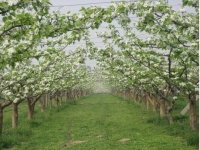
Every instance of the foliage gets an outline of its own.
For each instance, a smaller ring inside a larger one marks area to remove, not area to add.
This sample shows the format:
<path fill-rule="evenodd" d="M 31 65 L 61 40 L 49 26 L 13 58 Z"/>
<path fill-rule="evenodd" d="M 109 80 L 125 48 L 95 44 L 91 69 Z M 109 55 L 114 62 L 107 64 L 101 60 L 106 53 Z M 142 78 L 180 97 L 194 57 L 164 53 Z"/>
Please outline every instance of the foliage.
<path fill-rule="evenodd" d="M 173 10 L 172 6 L 167 5 L 165 1 L 148 1 L 142 0 L 140 1 L 131 3 L 125 2 L 112 3 L 108 8 L 96 7 L 90 7 L 86 9 L 82 9 L 82 13 L 92 16 L 89 21 L 91 24 L 101 17 L 104 22 L 110 23 L 107 28 L 109 30 L 97 34 L 99 37 L 103 38 L 104 43 L 104 47 L 100 48 L 95 47 L 94 43 L 90 42 L 90 46 L 88 48 L 93 58 L 99 61 L 99 65 L 105 77 L 106 85 L 110 86 L 111 91 L 124 92 L 129 91 L 133 93 L 139 92 L 141 97 L 148 95 L 164 100 L 168 104 L 169 108 L 168 113 L 172 110 L 177 100 L 181 100 L 181 97 L 186 97 L 191 102 L 195 102 L 196 97 L 199 93 L 199 89 L 198 85 L 199 79 L 198 72 L 199 64 L 198 60 L 199 56 L 198 52 L 199 42 L 199 22 L 198 11 L 199 1 L 183 1 L 183 6 L 179 11 Z M 184 7 L 189 5 L 193 7 L 196 13 L 190 13 L 186 11 Z M 149 36 L 146 40 L 138 35 L 143 33 Z M 111 22 L 117 20 L 118 24 L 121 28 L 119 29 Z M 137 20 L 131 21 L 131 16 L 137 17 Z M 121 29 L 123 30 L 124 34 L 122 33 Z"/>

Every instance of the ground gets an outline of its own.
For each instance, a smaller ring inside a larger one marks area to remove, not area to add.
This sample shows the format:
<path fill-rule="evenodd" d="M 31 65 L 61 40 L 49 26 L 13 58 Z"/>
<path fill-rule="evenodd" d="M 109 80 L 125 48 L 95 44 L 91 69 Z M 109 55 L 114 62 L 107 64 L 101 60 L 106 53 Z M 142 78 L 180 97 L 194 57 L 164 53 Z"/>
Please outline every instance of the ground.
<path fill-rule="evenodd" d="M 68 104 L 47 111 L 42 114 L 38 111 L 35 116 L 35 118 L 32 122 L 31 134 L 28 139 L 11 149 L 28 150 L 26 149 L 33 150 L 156 150 L 160 149 L 165 150 L 192 150 L 199 149 L 196 147 L 188 146 L 186 142 L 183 138 L 169 135 L 167 131 L 161 126 L 157 126 L 154 124 L 147 122 L 148 118 L 154 115 L 151 110 L 147 110 L 139 104 L 135 104 L 129 100 L 124 100 L 116 96 L 108 94 L 96 94 L 74 101 L 72 101 Z"/>

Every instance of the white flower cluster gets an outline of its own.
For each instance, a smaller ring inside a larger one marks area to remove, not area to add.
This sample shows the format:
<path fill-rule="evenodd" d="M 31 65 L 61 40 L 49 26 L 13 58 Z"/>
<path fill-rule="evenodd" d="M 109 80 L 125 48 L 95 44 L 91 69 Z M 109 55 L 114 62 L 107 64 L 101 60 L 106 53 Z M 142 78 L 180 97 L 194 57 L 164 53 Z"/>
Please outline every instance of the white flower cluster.
<path fill-rule="evenodd" d="M 7 5 L 11 5 L 10 6 L 18 3 L 20 1 L 18 0 L 0 0 L 0 2 L 7 2 L 9 4 Z"/>

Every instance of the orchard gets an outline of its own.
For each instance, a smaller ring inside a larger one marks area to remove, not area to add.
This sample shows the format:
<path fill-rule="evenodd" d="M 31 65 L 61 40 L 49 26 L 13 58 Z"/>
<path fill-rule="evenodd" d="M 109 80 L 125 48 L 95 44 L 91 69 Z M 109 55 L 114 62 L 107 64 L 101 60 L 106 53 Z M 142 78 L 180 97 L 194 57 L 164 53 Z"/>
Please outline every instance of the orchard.
<path fill-rule="evenodd" d="M 4 0 L 0 2 L 0 12 L 2 21 L 0 23 L 0 96 L 0 136 L 3 132 L 3 126 L 4 108 L 12 106 L 12 127 L 17 129 L 19 105 L 23 102 L 27 102 L 27 118 L 31 120 L 34 114 L 34 110 L 36 103 L 40 103 L 42 113 L 49 107 L 62 105 L 63 102 L 72 99 L 76 99 L 94 93 L 97 87 L 97 80 L 101 81 L 109 92 L 132 100 L 136 103 L 144 103 L 147 109 L 151 109 L 162 118 L 167 116 L 169 124 L 173 124 L 173 117 L 172 112 L 178 101 L 184 98 L 188 100 L 189 106 L 189 117 L 190 127 L 192 131 L 198 130 L 198 115 L 196 110 L 199 92 L 199 1 L 195 0 L 183 0 L 181 10 L 175 10 L 165 1 L 147 1 L 143 0 L 131 2 L 122 1 L 118 2 L 113 2 L 107 7 L 92 6 L 87 8 L 82 7 L 78 13 L 71 14 L 70 12 L 64 14 L 58 11 L 54 12 L 50 11 L 51 3 L 47 0 L 36 0 L 32 1 L 26 0 Z M 90 34 L 91 30 L 97 30 L 103 23 L 107 23 L 107 30 L 102 32 L 98 31 L 97 36 L 103 40 L 103 47 L 98 47 L 90 38 Z M 97 60 L 97 66 L 93 71 L 85 64 L 85 60 L 89 58 Z M 67 47 L 74 44 L 82 40 L 86 44 L 70 51 L 66 51 Z M 190 13 L 186 11 L 185 7 L 193 8 L 194 13 Z M 147 34 L 149 38 L 141 38 L 138 34 Z M 131 20 L 134 16 L 137 20 Z"/>

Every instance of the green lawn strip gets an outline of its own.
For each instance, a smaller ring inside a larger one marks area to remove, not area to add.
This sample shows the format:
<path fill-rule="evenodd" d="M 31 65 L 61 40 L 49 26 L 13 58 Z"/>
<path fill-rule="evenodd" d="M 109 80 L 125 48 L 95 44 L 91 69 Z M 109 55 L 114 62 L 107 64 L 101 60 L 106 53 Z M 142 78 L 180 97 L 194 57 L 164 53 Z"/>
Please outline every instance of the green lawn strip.
<path fill-rule="evenodd" d="M 36 113 L 34 120 L 30 124 L 32 125 L 31 130 L 31 134 L 29 138 L 19 145 L 12 149 L 28 150 L 66 150 L 90 150 L 114 150 L 112 149 L 121 150 L 155 150 L 159 149 L 166 150 L 190 150 L 197 149 L 197 147 L 187 146 L 185 140 L 179 137 L 171 136 L 168 133 L 162 126 L 156 126 L 151 123 L 147 123 L 147 119 L 154 116 L 154 114 L 139 105 L 109 94 L 98 94 L 94 95 L 88 96 L 60 107 L 49 110 L 44 113 Z"/>

